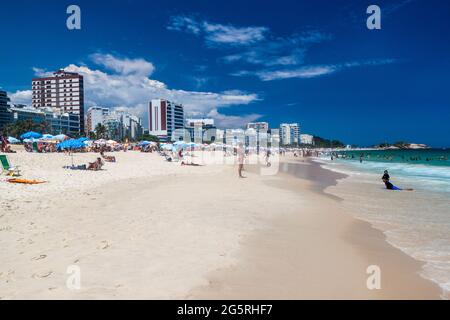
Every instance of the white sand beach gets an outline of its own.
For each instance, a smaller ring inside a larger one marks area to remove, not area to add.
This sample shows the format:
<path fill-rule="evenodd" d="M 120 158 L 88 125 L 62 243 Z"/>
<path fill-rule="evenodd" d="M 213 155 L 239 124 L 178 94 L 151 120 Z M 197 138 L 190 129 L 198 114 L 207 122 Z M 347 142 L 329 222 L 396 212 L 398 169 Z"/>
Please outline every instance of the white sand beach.
<path fill-rule="evenodd" d="M 81 164 L 96 160 L 97 154 L 82 153 L 71 156 L 63 154 L 32 154 L 21 151 L 8 156 L 13 164 L 20 165 L 24 178 L 46 180 L 45 184 L 31 186 L 10 184 L 3 175 L 0 180 L 0 299 L 235 299 L 440 299 L 439 286 L 419 276 L 421 263 L 407 256 L 387 243 L 382 233 L 372 228 L 368 223 L 357 220 L 342 206 L 338 198 L 325 194 L 312 180 L 322 177 L 334 181 L 333 173 L 308 162 L 298 162 L 308 179 L 282 173 L 272 176 L 261 176 L 252 168 L 248 168 L 245 179 L 238 179 L 236 167 L 232 165 L 209 165 L 193 167 L 167 162 L 159 155 L 135 152 L 115 153 L 118 163 L 109 163 L 99 172 L 63 170 L 64 165 Z M 379 265 L 382 271 L 381 290 L 367 290 L 368 265 Z M 68 266 L 78 266 L 81 272 L 81 286 L 79 290 L 66 287 Z"/>

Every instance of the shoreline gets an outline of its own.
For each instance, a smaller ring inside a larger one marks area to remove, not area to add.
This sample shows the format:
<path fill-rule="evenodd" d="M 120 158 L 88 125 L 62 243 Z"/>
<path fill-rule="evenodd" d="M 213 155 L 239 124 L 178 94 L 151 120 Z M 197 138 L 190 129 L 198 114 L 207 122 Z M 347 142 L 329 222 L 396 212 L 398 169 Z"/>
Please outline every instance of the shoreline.
<path fill-rule="evenodd" d="M 437 243 L 448 244 L 450 240 L 448 232 L 449 225 L 446 221 L 448 209 L 448 191 L 437 190 L 426 185 L 416 185 L 416 177 L 403 174 L 402 168 L 391 168 L 388 163 L 377 172 L 367 169 L 363 164 L 361 168 L 345 163 L 329 163 L 321 160 L 316 162 L 326 169 L 339 173 L 348 174 L 349 177 L 341 181 L 339 187 L 331 186 L 326 191 L 337 197 L 344 197 L 343 205 L 354 214 L 355 218 L 368 222 L 376 229 L 383 233 L 388 243 L 402 252 L 420 262 L 422 266 L 419 273 L 421 277 L 434 283 L 440 287 L 442 299 L 450 299 L 448 255 L 448 247 L 442 246 L 433 247 Z M 390 173 L 394 173 L 396 182 L 403 186 L 415 186 L 414 192 L 397 193 L 387 192 L 377 182 L 380 176 L 379 172 L 388 168 Z M 363 205 L 365 210 L 358 212 L 354 209 Z M 416 171 L 416 163 L 410 166 Z M 372 197 L 367 197 L 367 194 L 372 194 Z M 397 208 L 393 212 L 390 208 Z M 434 180 L 431 175 L 430 180 Z"/>
<path fill-rule="evenodd" d="M 379 230 L 375 229 L 370 223 L 357 218 L 350 213 L 338 209 L 336 214 L 328 215 L 325 219 L 334 218 L 337 226 L 345 219 L 339 237 L 345 240 L 344 246 L 351 246 L 354 252 L 347 252 L 340 246 L 340 251 L 360 260 L 349 264 L 333 252 L 326 243 L 320 243 L 320 239 L 314 239 L 316 246 L 324 250 L 324 257 L 310 250 L 307 245 L 292 245 L 293 241 L 298 240 L 297 230 L 304 230 L 304 225 L 297 217 L 292 216 L 274 219 L 271 223 L 274 228 L 247 237 L 246 242 L 242 245 L 239 264 L 230 268 L 210 273 L 210 286 L 194 289 L 189 297 L 196 299 L 357 299 L 441 299 L 439 287 L 433 282 L 420 276 L 419 272 L 423 263 L 407 255 L 387 242 L 386 236 Z M 327 187 L 337 185 L 339 179 L 345 179 L 347 176 L 324 168 L 318 163 L 309 160 L 288 162 L 313 167 L 312 172 L 296 172 L 287 166 L 286 173 L 281 173 L 284 179 L 289 180 L 289 185 L 270 183 L 277 188 L 291 191 L 297 188 L 303 192 L 307 189 L 322 201 L 333 201 L 332 209 L 343 199 L 326 192 Z M 375 264 L 380 265 L 382 273 L 382 290 L 369 291 L 365 285 L 368 275 L 363 267 Z M 265 282 L 263 291 L 250 285 L 256 282 Z M 264 258 L 273 254 L 280 263 L 274 264 Z M 304 255 L 316 261 L 309 262 L 304 266 Z M 295 278 L 296 267 L 302 274 Z M 319 181 L 305 179 L 319 177 L 323 178 Z M 282 273 L 282 269 L 292 271 L 287 275 Z M 321 223 L 325 222 L 324 217 L 320 217 Z M 274 279 L 267 281 L 271 276 L 276 275 Z M 312 234 L 305 237 L 310 241 Z M 316 228 L 324 228 L 319 223 Z M 326 287 L 325 283 L 330 283 L 330 288 Z M 353 256 L 356 250 L 359 257 Z M 329 263 L 331 268 L 322 265 Z M 285 255 L 287 250 L 292 256 Z M 327 177 L 322 175 L 327 171 Z M 360 265 L 357 271 L 355 265 Z M 340 282 L 341 277 L 346 280 Z M 319 215 L 320 211 L 313 212 Z"/>
<path fill-rule="evenodd" d="M 60 166 L 70 159 L 62 155 L 30 155 L 22 153 L 14 157 L 14 162 L 24 164 L 24 169 L 38 178 L 53 174 L 49 184 L 31 187 L 3 185 L 0 190 L 18 190 L 0 203 L 7 210 L 0 218 L 1 233 L 0 244 L 7 250 L 0 260 L 0 299 L 174 299 L 193 298 L 220 299 L 260 298 L 309 299 L 438 298 L 435 287 L 416 273 L 417 264 L 383 241 L 377 231 L 336 209 L 336 200 L 316 191 L 312 182 L 287 175 L 261 176 L 247 171 L 248 179 L 238 179 L 235 166 L 182 167 L 178 164 L 164 162 L 160 156 L 130 153 L 117 153 L 118 163 L 107 165 L 106 171 L 95 173 L 61 171 Z M 388 282 L 381 292 L 368 292 L 365 286 L 366 277 L 365 268 L 375 255 L 385 264 Z M 65 286 L 68 265 L 80 265 L 82 276 L 80 291 L 70 291 Z M 76 163 L 94 156 L 94 154 L 76 155 Z M 304 208 L 304 214 L 299 219 L 298 208 Z M 75 194 L 66 193 L 72 187 Z"/>

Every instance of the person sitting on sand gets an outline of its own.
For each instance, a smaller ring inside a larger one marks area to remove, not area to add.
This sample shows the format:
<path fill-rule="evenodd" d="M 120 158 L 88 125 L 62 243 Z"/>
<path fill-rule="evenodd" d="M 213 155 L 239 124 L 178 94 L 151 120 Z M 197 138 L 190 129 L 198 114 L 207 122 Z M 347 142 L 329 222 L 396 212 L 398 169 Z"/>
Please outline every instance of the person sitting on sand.
<path fill-rule="evenodd" d="M 101 158 L 97 158 L 97 161 L 93 162 L 94 163 L 89 163 L 87 170 L 97 171 L 102 169 L 102 167 L 104 164 L 104 163 Z"/>
<path fill-rule="evenodd" d="M 116 158 L 113 156 L 107 156 L 105 155 L 103 149 L 100 153 L 100 154 L 102 157 L 106 162 L 110 162 L 114 163 L 116 162 Z"/>
<path fill-rule="evenodd" d="M 6 135 L 2 134 L 1 137 L 0 135 L 1 139 L 0 152 L 8 152 L 6 151 L 8 148 L 8 141 Z"/>
<path fill-rule="evenodd" d="M 402 190 L 407 191 L 413 191 L 413 189 L 402 189 L 398 187 L 397 187 L 390 182 L 390 176 L 387 170 L 385 170 L 383 176 L 382 175 L 382 180 L 385 184 L 387 190 L 402 191 Z"/>

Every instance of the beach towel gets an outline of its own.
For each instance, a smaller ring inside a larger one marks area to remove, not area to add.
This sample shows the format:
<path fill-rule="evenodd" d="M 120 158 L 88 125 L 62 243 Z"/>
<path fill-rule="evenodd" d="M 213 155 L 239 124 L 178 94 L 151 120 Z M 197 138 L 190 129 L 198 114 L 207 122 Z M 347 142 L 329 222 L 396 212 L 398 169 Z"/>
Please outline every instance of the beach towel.
<path fill-rule="evenodd" d="M 45 181 L 30 180 L 24 179 L 18 179 L 14 178 L 16 179 L 10 179 L 6 180 L 10 183 L 23 184 L 33 185 L 38 184 L 42 184 L 47 182 Z"/>

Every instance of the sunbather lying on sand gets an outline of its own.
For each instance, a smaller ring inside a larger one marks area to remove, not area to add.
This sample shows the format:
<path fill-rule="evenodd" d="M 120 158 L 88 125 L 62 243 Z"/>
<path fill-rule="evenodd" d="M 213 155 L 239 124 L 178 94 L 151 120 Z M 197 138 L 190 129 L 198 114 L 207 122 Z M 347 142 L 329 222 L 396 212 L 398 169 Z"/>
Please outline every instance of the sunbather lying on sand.
<path fill-rule="evenodd" d="M 100 153 L 100 154 L 105 161 L 108 162 L 114 162 L 114 163 L 116 162 L 116 158 L 113 156 L 106 156 L 102 150 Z"/>
<path fill-rule="evenodd" d="M 87 170 L 97 171 L 102 169 L 102 167 L 104 164 L 104 163 L 101 158 L 97 158 L 97 161 L 93 162 L 94 163 L 89 163 Z"/>

